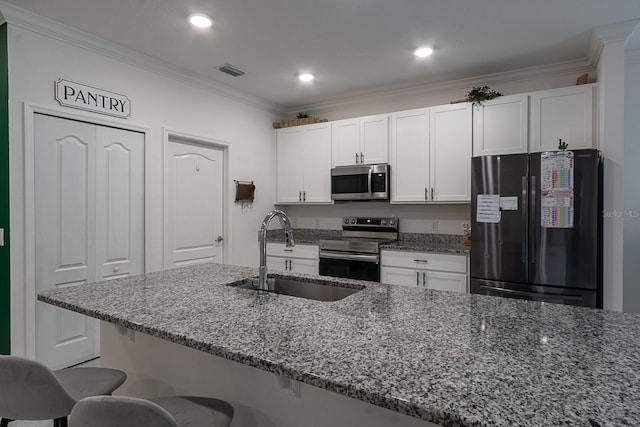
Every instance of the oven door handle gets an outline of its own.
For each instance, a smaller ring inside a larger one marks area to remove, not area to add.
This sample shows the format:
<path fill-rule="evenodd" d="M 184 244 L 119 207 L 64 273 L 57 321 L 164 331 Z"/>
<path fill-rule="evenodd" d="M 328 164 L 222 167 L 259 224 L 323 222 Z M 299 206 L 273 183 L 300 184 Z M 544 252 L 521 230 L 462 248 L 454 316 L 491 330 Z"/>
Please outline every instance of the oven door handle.
<path fill-rule="evenodd" d="M 355 254 L 335 252 L 330 252 L 320 251 L 319 256 L 320 259 L 333 259 L 353 261 L 359 261 L 375 263 L 379 263 L 379 255 L 370 254 Z"/>

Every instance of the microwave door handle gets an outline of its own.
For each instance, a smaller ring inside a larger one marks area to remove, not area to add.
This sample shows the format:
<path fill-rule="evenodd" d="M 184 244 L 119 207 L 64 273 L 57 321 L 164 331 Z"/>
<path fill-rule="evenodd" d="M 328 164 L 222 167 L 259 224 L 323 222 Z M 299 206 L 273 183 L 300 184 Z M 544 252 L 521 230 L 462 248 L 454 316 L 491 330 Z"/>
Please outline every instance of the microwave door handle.
<path fill-rule="evenodd" d="M 369 194 L 372 194 L 372 168 L 370 167 L 368 171 L 368 190 Z"/>

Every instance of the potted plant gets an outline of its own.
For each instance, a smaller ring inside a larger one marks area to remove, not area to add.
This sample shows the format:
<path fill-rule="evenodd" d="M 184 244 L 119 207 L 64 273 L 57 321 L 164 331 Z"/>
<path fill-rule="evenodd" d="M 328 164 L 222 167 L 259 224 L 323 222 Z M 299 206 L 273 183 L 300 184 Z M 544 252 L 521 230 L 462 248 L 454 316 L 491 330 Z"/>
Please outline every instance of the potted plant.
<path fill-rule="evenodd" d="M 491 89 L 487 85 L 483 86 L 478 86 L 474 87 L 468 92 L 467 97 L 467 101 L 471 102 L 474 106 L 478 107 L 483 105 L 484 101 L 490 100 L 498 97 L 503 95 L 499 92 Z"/>

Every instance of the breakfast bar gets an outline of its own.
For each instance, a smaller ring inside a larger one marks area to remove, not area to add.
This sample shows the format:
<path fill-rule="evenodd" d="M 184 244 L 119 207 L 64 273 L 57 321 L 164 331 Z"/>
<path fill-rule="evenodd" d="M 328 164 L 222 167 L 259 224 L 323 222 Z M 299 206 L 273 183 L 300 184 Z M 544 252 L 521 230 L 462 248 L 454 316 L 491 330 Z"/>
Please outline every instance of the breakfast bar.
<path fill-rule="evenodd" d="M 204 264 L 39 293 L 38 300 L 102 320 L 102 365 L 122 368 L 130 374 L 122 393 L 146 397 L 174 392 L 187 393 L 211 392 L 230 401 L 236 409 L 235 425 L 257 426 L 332 425 L 475 426 L 601 426 L 640 425 L 640 316 L 594 309 L 299 274 L 280 275 L 307 282 L 362 289 L 342 299 L 329 302 L 234 287 L 257 275 L 257 269 L 213 264 Z"/>

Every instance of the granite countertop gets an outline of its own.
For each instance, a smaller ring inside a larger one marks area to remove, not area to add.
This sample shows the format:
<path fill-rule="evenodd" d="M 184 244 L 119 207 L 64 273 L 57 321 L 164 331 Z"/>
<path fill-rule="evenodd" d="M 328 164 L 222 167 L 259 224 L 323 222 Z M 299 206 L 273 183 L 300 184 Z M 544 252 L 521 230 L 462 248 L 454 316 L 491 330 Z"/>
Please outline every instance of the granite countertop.
<path fill-rule="evenodd" d="M 337 302 L 322 302 L 273 294 L 260 296 L 256 291 L 233 288 L 223 284 L 255 276 L 257 269 L 213 264 L 205 264 L 104 282 L 65 288 L 38 294 L 39 300 L 274 373 L 431 422 L 448 426 L 619 426 L 640 425 L 640 316 L 599 310 L 478 295 L 463 294 L 340 279 L 326 278 L 342 286 L 366 285 L 365 289 Z M 306 276 L 315 281 L 319 276 Z"/>

